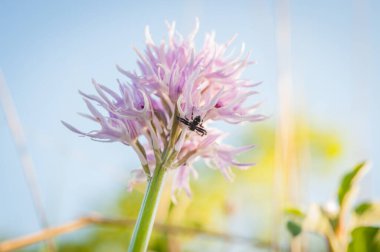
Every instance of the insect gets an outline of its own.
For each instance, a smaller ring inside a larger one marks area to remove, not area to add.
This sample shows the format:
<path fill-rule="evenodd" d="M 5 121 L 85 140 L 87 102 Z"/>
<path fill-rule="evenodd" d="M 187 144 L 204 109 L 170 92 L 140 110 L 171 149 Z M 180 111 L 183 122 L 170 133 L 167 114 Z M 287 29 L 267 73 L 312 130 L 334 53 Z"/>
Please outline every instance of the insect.
<path fill-rule="evenodd" d="M 187 117 L 183 118 L 179 116 L 177 116 L 177 119 L 182 123 L 186 125 L 187 125 L 189 130 L 194 131 L 199 135 L 202 136 L 207 135 L 207 131 L 203 128 L 202 123 L 203 121 L 199 115 L 194 118 L 192 113 L 191 119 L 190 121 Z"/>

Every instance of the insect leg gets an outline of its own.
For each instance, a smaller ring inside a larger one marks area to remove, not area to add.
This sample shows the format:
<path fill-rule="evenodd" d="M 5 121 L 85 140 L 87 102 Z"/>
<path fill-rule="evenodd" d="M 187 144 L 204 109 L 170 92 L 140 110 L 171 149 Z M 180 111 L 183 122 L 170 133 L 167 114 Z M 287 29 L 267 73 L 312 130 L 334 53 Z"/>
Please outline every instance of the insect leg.
<path fill-rule="evenodd" d="M 195 129 L 198 135 L 202 136 L 207 135 L 207 131 L 203 128 L 199 127 L 195 127 L 197 128 Z"/>
<path fill-rule="evenodd" d="M 178 116 L 177 115 L 177 119 L 182 123 L 188 126 L 189 126 L 189 121 L 185 119 Z"/>

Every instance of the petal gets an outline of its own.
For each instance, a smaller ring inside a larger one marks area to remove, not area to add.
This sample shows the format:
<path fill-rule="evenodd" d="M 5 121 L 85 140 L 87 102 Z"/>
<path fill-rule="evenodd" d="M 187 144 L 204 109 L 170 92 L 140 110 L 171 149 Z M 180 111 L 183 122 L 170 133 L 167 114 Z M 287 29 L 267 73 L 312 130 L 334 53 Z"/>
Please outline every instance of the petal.
<path fill-rule="evenodd" d="M 88 135 L 87 134 L 77 129 L 71 125 L 67 123 L 66 122 L 61 120 L 61 123 L 70 130 L 78 134 L 86 136 L 84 135 Z"/>
<path fill-rule="evenodd" d="M 151 36 L 150 30 L 148 25 L 147 27 L 146 25 L 145 30 L 145 43 L 148 45 L 154 45 L 154 42 Z"/>
<path fill-rule="evenodd" d="M 100 121 L 100 122 L 105 120 L 104 119 L 103 115 L 86 99 L 84 99 L 85 102 L 92 115 L 94 115 L 96 119 Z"/>

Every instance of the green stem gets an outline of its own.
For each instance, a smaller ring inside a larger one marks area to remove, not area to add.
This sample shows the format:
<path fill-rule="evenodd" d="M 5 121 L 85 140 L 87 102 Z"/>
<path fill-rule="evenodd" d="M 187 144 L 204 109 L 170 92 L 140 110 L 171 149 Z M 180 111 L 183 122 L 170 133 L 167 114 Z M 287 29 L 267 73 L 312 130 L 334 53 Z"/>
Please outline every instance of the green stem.
<path fill-rule="evenodd" d="M 161 192 L 164 184 L 164 180 L 166 167 L 165 168 L 164 160 L 161 164 L 157 165 L 153 175 L 148 181 L 146 192 L 142 203 L 138 217 L 134 230 L 130 243 L 129 247 L 128 252 L 146 252 L 148 245 L 154 222 L 155 217 L 157 210 Z"/>
<path fill-rule="evenodd" d="M 176 156 L 177 152 L 174 151 L 174 145 L 180 131 L 178 120 L 174 117 L 173 123 L 171 129 L 169 141 L 163 152 L 161 157 L 155 153 L 156 161 L 156 167 L 152 176 L 148 176 L 148 184 L 133 233 L 129 246 L 128 252 L 145 252 L 148 246 L 159 202 L 160 196 L 164 183 L 166 169 L 171 166 Z M 174 116 L 178 113 L 176 107 Z"/>

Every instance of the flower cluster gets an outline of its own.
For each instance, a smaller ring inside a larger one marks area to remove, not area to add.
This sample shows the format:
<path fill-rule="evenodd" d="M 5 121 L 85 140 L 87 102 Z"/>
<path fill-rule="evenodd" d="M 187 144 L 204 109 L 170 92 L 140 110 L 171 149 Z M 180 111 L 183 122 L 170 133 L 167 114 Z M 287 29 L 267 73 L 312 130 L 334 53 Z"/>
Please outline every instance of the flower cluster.
<path fill-rule="evenodd" d="M 198 176 L 192 164 L 201 157 L 210 165 L 217 168 L 229 179 L 233 179 L 232 166 L 244 168 L 253 165 L 240 163 L 235 160 L 236 155 L 253 147 L 251 146 L 236 148 L 220 143 L 224 135 L 217 130 L 204 126 L 211 121 L 221 120 L 231 123 L 263 120 L 265 116 L 254 113 L 259 104 L 247 107 L 242 104 L 257 92 L 250 89 L 258 84 L 241 78 L 242 71 L 253 62 L 249 61 L 249 53 L 244 56 L 244 44 L 239 55 L 226 54 L 234 38 L 223 44 L 216 43 L 214 33 L 206 35 L 203 46 L 200 50 L 196 50 L 194 40 L 199 27 L 198 20 L 194 30 L 185 38 L 176 32 L 174 23 L 168 24 L 169 37 L 167 42 L 163 41 L 158 44 L 154 42 L 147 27 L 145 32 L 146 40 L 146 48 L 144 52 L 135 49 L 138 59 L 139 72 L 125 70 L 117 65 L 117 69 L 129 79 L 125 82 L 118 80 L 119 92 L 114 91 L 93 81 L 97 95 L 91 95 L 80 92 L 90 112 L 82 115 L 98 123 L 101 129 L 85 133 L 64 122 L 62 123 L 71 130 L 79 134 L 100 141 L 114 142 L 118 141 L 133 148 L 139 157 L 143 169 L 133 171 L 133 184 L 145 180 L 151 176 L 157 165 L 165 163 L 165 169 L 175 169 L 173 191 L 184 189 L 190 196 L 189 175 Z M 101 113 L 93 104 L 99 105 L 107 114 Z M 203 131 L 202 135 L 196 128 Z"/>

